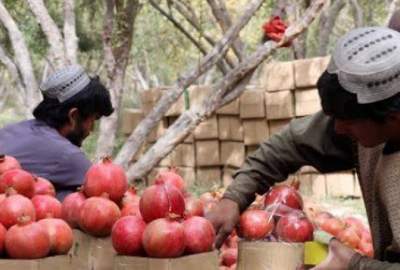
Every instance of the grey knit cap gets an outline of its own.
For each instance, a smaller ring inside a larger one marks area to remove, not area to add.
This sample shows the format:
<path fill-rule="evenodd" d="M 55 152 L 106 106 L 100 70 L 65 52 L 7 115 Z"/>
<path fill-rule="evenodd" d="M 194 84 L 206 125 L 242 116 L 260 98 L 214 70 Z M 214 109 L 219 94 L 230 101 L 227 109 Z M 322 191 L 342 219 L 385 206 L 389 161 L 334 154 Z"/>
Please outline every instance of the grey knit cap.
<path fill-rule="evenodd" d="M 400 92 L 400 33 L 391 29 L 384 27 L 365 27 L 352 30 L 338 40 L 326 72 L 333 74 L 337 74 L 341 86 L 346 90 L 357 95 L 357 99 L 360 104 L 365 104 L 380 101 L 390 97 Z"/>
<path fill-rule="evenodd" d="M 88 75 L 83 68 L 79 65 L 70 65 L 56 71 L 52 74 L 40 85 L 40 89 L 45 96 L 52 98 L 57 98 L 59 102 L 63 102 L 70 98 L 82 90 L 90 83 L 90 79 Z"/>

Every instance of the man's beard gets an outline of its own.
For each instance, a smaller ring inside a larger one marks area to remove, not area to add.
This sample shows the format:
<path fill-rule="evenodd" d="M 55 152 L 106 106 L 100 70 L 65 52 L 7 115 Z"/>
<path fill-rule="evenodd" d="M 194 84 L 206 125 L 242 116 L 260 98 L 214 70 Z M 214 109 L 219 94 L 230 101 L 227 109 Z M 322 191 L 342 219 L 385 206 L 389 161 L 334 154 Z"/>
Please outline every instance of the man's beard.
<path fill-rule="evenodd" d="M 83 141 L 85 137 L 83 128 L 79 122 L 77 126 L 74 131 L 72 131 L 68 134 L 66 136 L 67 139 L 73 144 L 79 147 L 81 147 Z"/>

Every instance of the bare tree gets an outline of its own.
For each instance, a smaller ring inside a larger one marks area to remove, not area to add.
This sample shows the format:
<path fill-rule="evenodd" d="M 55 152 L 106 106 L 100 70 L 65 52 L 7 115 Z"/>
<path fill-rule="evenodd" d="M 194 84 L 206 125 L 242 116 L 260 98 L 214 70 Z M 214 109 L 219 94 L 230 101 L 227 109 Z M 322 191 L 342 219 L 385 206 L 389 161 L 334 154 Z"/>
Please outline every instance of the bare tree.
<path fill-rule="evenodd" d="M 278 43 L 271 41 L 267 42 L 259 47 L 255 53 L 248 57 L 238 66 L 217 83 L 213 88 L 213 92 L 201 105 L 184 112 L 155 144 L 134 164 L 129 167 L 127 174 L 130 181 L 144 176 L 163 158 L 192 131 L 203 120 L 212 114 L 216 109 L 239 96 L 258 65 L 264 61 L 269 56 L 288 41 L 293 39 L 306 29 L 318 14 L 324 4 L 325 0 L 315 0 L 302 19 L 288 28 L 283 39 Z"/>

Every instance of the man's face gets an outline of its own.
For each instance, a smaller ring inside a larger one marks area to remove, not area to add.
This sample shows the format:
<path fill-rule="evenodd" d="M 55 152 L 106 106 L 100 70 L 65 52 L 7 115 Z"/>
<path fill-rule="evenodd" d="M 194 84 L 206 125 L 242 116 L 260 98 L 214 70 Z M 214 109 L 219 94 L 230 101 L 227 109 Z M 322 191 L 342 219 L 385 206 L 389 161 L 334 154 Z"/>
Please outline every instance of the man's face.
<path fill-rule="evenodd" d="M 75 128 L 69 132 L 66 136 L 67 139 L 73 144 L 79 147 L 81 147 L 82 144 L 84 139 L 89 136 L 90 132 L 92 132 L 94 127 L 95 120 L 97 120 L 97 116 L 90 116 L 83 120 L 79 118 L 77 119 L 79 119 L 76 123 Z"/>
<path fill-rule="evenodd" d="M 348 119 L 344 120 L 335 118 L 335 132 L 338 134 L 345 135 L 355 140 L 365 147 L 373 147 L 383 143 L 387 141 L 388 137 L 386 131 L 386 127 L 384 123 L 379 123 L 375 121 L 368 119 Z"/>

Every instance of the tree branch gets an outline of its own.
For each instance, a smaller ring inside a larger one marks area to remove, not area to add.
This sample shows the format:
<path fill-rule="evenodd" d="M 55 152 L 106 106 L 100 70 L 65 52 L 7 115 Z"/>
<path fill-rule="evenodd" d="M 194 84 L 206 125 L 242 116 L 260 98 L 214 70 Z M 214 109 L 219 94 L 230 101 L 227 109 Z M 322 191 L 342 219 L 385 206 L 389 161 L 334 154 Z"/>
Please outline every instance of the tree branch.
<path fill-rule="evenodd" d="M 388 8 L 388 13 L 385 21 L 385 25 L 389 25 L 390 22 L 392 17 L 398 8 L 399 8 L 400 4 L 400 0 L 392 0 Z M 396 25 L 400 23 L 398 22 L 396 22 Z"/>
<path fill-rule="evenodd" d="M 78 63 L 77 58 L 78 38 L 76 33 L 75 8 L 75 4 L 74 0 L 64 0 L 64 26 L 63 30 L 64 34 L 64 43 L 65 49 L 66 59 L 69 64 L 74 64 Z"/>
<path fill-rule="evenodd" d="M 303 18 L 295 24 L 289 27 L 285 33 L 284 38 L 278 43 L 271 41 L 265 43 L 258 48 L 256 52 L 251 55 L 217 84 L 213 88 L 212 94 L 205 99 L 201 106 L 194 107 L 190 110 L 184 112 L 171 126 L 166 132 L 136 163 L 129 167 L 127 174 L 129 181 L 140 178 L 147 174 L 159 161 L 172 151 L 174 147 L 178 144 L 202 121 L 209 116 L 224 103 L 224 98 L 229 96 L 229 92 L 233 93 L 227 100 L 232 100 L 240 95 L 245 88 L 246 80 L 250 79 L 252 74 L 258 65 L 279 48 L 283 46 L 288 41 L 292 40 L 305 30 L 318 14 L 326 0 L 316 0 L 306 12 Z"/>
<path fill-rule="evenodd" d="M 62 36 L 56 24 L 49 14 L 42 0 L 27 0 L 31 10 L 34 13 L 35 17 L 44 33 L 50 46 L 50 50 L 53 58 L 55 68 L 60 68 L 64 66 L 67 62 L 65 56 L 65 50 Z"/>
<path fill-rule="evenodd" d="M 163 94 L 158 103 L 154 107 L 152 111 L 148 114 L 144 120 L 140 123 L 129 137 L 115 159 L 116 163 L 121 165 L 126 168 L 131 159 L 139 149 L 146 137 L 161 119 L 170 107 L 180 96 L 183 92 L 185 88 L 192 84 L 195 80 L 218 62 L 225 54 L 234 40 L 235 40 L 241 29 L 245 26 L 255 13 L 261 6 L 264 0 L 252 0 L 248 5 L 242 16 L 239 19 L 237 23 L 230 28 L 224 36 L 208 54 L 203 58 L 195 69 L 189 70 L 177 80 L 174 86 L 170 90 Z"/>
<path fill-rule="evenodd" d="M 363 11 L 361 7 L 358 2 L 358 0 L 349 0 L 350 2 L 351 8 L 352 6 L 352 11 L 355 24 L 355 27 L 362 27 L 364 23 L 363 22 L 364 18 L 363 17 Z"/>

